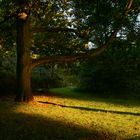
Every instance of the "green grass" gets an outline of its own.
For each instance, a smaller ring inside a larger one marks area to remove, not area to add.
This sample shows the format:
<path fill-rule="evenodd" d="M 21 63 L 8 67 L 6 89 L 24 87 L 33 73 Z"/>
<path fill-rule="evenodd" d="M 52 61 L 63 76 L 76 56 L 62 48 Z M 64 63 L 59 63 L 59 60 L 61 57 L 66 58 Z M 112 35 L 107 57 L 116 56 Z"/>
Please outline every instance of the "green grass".
<path fill-rule="evenodd" d="M 65 88 L 59 89 L 53 89 L 49 92 L 44 95 L 35 95 L 35 100 L 30 103 L 16 103 L 12 101 L 13 99 L 12 97 L 0 100 L 0 140 L 125 140 L 129 139 L 140 140 L 140 103 L 137 101 L 131 100 L 104 98 L 94 97 L 90 95 L 82 94 L 71 89 Z"/>

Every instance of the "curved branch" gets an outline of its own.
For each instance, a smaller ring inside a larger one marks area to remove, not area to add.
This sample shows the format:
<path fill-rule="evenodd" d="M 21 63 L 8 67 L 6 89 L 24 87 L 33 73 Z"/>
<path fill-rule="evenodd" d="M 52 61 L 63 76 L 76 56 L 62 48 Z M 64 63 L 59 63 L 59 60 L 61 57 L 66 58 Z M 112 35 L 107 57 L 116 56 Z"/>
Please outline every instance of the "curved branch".
<path fill-rule="evenodd" d="M 93 56 L 99 55 L 100 54 L 109 46 L 116 36 L 120 29 L 121 29 L 122 25 L 121 23 L 123 22 L 125 18 L 128 14 L 129 13 L 133 3 L 133 0 L 127 0 L 127 6 L 126 4 L 124 15 L 123 14 L 120 18 L 120 23 L 114 31 L 113 31 L 108 39 L 105 44 L 104 44 L 100 47 L 96 49 L 92 55 Z"/>
<path fill-rule="evenodd" d="M 43 64 L 56 63 L 72 62 L 76 61 L 77 60 L 86 60 L 93 57 L 98 55 L 102 53 L 109 45 L 113 40 L 115 38 L 118 31 L 119 30 L 117 30 L 113 32 L 110 37 L 106 44 L 103 45 L 103 46 L 96 49 L 92 51 L 88 51 L 91 53 L 86 54 L 88 53 L 74 54 L 76 55 L 66 56 L 47 56 L 43 58 L 37 59 L 33 59 L 32 62 L 31 67 L 33 68 L 35 67 Z"/>
<path fill-rule="evenodd" d="M 108 39 L 105 44 L 98 48 L 92 51 L 94 52 L 87 54 L 86 53 L 74 55 L 72 56 L 48 56 L 43 58 L 37 59 L 32 61 L 32 63 L 31 67 L 33 68 L 39 65 L 43 64 L 47 63 L 45 64 L 56 62 L 54 63 L 59 63 L 70 62 L 83 59 L 87 59 L 98 55 L 100 54 L 109 46 L 116 36 L 118 32 L 122 26 L 122 24 L 119 24 L 117 28 L 113 31 Z M 45 28 L 39 28 L 38 31 L 44 32 L 49 31 L 47 32 L 51 31 L 55 32 L 62 31 L 67 31 L 74 32 L 75 34 L 76 30 L 75 29 L 63 28 L 64 29 L 58 28 L 53 29 Z M 125 14 L 121 16 L 120 21 L 122 22 L 128 14 L 129 10 L 130 11 L 133 1 L 134 0 L 128 0 L 128 2 L 126 6 Z M 32 31 L 37 31 L 37 28 L 36 29 L 32 29 Z"/>
<path fill-rule="evenodd" d="M 133 5 L 133 0 L 127 0 L 126 10 L 125 14 L 127 15 L 130 10 L 131 12 L 132 3 Z"/>
<path fill-rule="evenodd" d="M 83 53 L 83 54 L 72 55 L 68 56 L 47 56 L 43 58 L 36 59 L 32 59 L 31 69 L 32 68 L 33 68 L 43 64 L 56 63 L 60 63 L 71 62 L 75 62 L 73 61 L 84 59 L 84 60 L 89 58 L 91 56 L 88 54 Z"/>
<path fill-rule="evenodd" d="M 31 67 L 33 68 L 43 64 L 56 63 L 72 62 L 76 61 L 77 60 L 86 60 L 93 57 L 98 55 L 102 53 L 109 45 L 113 40 L 115 38 L 118 31 L 119 30 L 117 30 L 113 32 L 110 37 L 106 44 L 103 45 L 103 46 L 96 49 L 92 51 L 88 51 L 91 53 L 86 54 L 88 53 L 74 54 L 76 55 L 64 56 L 47 56 L 43 58 L 35 59 L 32 60 L 32 62 Z"/>

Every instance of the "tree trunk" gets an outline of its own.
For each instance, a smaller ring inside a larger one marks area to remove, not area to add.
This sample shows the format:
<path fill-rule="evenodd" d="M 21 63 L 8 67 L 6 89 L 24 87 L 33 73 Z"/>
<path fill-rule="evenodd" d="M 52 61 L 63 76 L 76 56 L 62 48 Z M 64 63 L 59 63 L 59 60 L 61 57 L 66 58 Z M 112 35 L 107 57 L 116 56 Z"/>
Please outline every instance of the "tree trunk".
<path fill-rule="evenodd" d="M 29 17 L 28 15 L 27 19 L 22 19 L 21 17 L 17 17 L 17 69 L 16 74 L 17 72 L 17 94 L 15 100 L 16 101 L 23 101 L 27 102 L 33 100 L 33 97 L 31 89 L 31 64 L 30 51 L 31 43 L 30 28 Z"/>

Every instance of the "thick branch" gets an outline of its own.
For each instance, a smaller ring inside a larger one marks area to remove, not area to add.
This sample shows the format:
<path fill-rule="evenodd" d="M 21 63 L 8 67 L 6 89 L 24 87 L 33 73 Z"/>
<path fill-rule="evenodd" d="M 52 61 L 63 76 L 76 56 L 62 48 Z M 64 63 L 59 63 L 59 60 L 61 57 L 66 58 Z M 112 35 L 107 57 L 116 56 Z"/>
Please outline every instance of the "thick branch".
<path fill-rule="evenodd" d="M 82 53 L 84 54 L 80 54 L 68 56 L 47 56 L 43 58 L 35 59 L 32 60 L 32 68 L 33 68 L 40 65 L 44 64 L 55 63 L 60 63 L 71 62 L 75 62 L 73 61 L 84 59 L 84 60 L 90 57 L 88 54 Z"/>
<path fill-rule="evenodd" d="M 33 60 L 32 64 L 32 68 L 33 68 L 39 65 L 43 64 L 47 63 L 45 64 L 56 62 L 54 63 L 58 63 L 69 62 L 74 61 L 82 59 L 87 59 L 87 58 L 96 56 L 100 54 L 109 46 L 116 36 L 118 32 L 122 26 L 122 24 L 120 23 L 117 28 L 113 31 L 108 39 L 105 44 L 98 48 L 94 50 L 93 51 L 93 52 L 89 54 L 83 53 L 84 54 L 79 54 L 71 56 L 48 56 L 40 59 L 34 60 Z M 33 32 L 38 30 L 38 32 L 46 32 L 46 31 L 50 32 L 67 31 L 76 33 L 78 32 L 74 29 L 64 28 L 37 28 L 39 29 L 35 28 L 37 29 L 32 29 Z M 128 14 L 131 8 L 133 1 L 134 0 L 128 0 L 128 2 L 125 9 L 125 13 L 120 19 L 121 23 L 123 21 Z"/>
<path fill-rule="evenodd" d="M 93 54 L 92 52 L 91 55 L 92 57 L 100 54 L 105 51 L 105 49 L 109 48 L 108 47 L 114 39 L 116 36 L 119 30 L 119 28 L 117 29 L 113 32 L 112 33 L 109 38 L 107 42 L 100 47 L 96 49 L 93 50 Z"/>
<path fill-rule="evenodd" d="M 39 65 L 53 63 L 60 63 L 69 62 L 73 62 L 77 60 L 83 60 L 81 59 L 85 60 L 92 57 L 96 56 L 100 54 L 106 49 L 116 36 L 116 35 L 118 31 L 119 30 L 115 30 L 111 35 L 109 39 L 106 44 L 105 44 L 101 47 L 100 47 L 96 49 L 92 51 L 94 52 L 87 54 L 88 53 L 77 54 L 69 56 L 47 56 L 43 58 L 38 59 L 34 59 L 32 62 L 32 68 L 33 68 Z"/>
<path fill-rule="evenodd" d="M 103 46 L 98 48 L 92 51 L 94 52 L 87 54 L 86 53 L 80 54 L 69 56 L 47 56 L 43 58 L 33 60 L 32 63 L 32 68 L 33 68 L 39 65 L 53 63 L 57 63 L 72 62 L 78 60 L 84 59 L 88 59 L 88 58 L 96 56 L 100 54 L 109 46 L 116 36 L 116 35 L 120 28 L 117 28 L 110 36 L 108 40 Z"/>

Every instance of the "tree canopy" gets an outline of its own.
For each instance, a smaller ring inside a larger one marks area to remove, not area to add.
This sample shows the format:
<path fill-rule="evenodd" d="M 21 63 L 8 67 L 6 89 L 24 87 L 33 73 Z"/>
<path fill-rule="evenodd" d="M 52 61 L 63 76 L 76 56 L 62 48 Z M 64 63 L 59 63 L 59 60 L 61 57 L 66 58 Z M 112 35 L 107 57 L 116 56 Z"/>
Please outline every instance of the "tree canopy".
<path fill-rule="evenodd" d="M 85 48 L 85 44 L 88 44 L 89 41 L 93 43 L 98 49 L 107 43 L 113 33 L 123 29 L 129 28 L 129 30 L 134 28 L 133 24 L 134 25 L 139 14 L 139 1 L 135 0 L 117 1 L 111 0 L 105 1 L 101 0 L 87 1 L 83 0 L 77 1 L 72 0 L 62 1 L 63 0 L 51 1 L 47 0 L 45 1 L 37 0 L 35 1 L 31 0 L 27 0 L 23 2 L 17 1 L 19 0 L 9 1 L 1 0 L 0 16 L 1 36 L 6 36 L 6 41 L 2 40 L 9 45 L 8 40 L 10 40 L 13 44 L 12 40 L 13 36 L 17 36 L 14 33 L 16 26 L 16 18 L 18 10 L 23 10 L 30 13 L 31 23 L 32 28 L 34 33 L 33 32 L 32 51 L 35 53 L 40 53 L 48 55 L 53 55 L 51 54 L 57 55 L 78 53 L 87 51 Z"/>
<path fill-rule="evenodd" d="M 100 0 L 78 0 L 80 1 L 72 0 L 23 0 L 25 1 L 15 0 L 12 1 L 8 0 L 0 0 L 0 49 L 5 51 L 4 47 L 10 51 L 17 43 L 17 77 L 20 77 L 17 82 L 20 89 L 18 90 L 19 100 L 30 100 L 30 82 L 24 79 L 30 79 L 30 74 L 32 69 L 37 66 L 46 63 L 62 63 L 70 61 L 75 61 L 80 59 L 84 60 L 95 56 L 101 53 L 108 48 L 117 36 L 120 38 L 125 39 L 126 36 L 130 41 L 135 33 L 139 35 L 139 24 L 137 24 L 140 11 L 140 4 L 139 0 L 106 0 L 108 1 Z M 130 43 L 139 43 L 139 39 L 137 39 Z M 28 91 L 24 89 L 28 87 Z M 29 96 L 29 98 L 25 99 L 27 96 Z"/>

